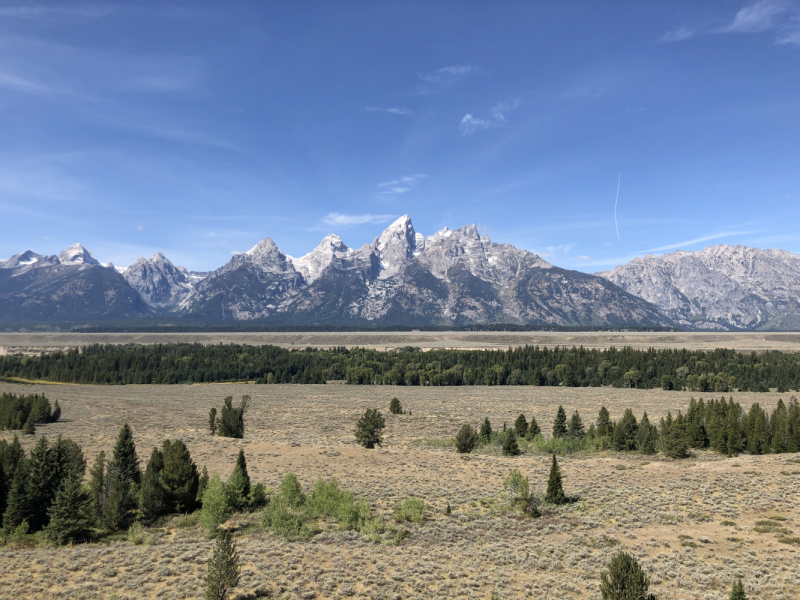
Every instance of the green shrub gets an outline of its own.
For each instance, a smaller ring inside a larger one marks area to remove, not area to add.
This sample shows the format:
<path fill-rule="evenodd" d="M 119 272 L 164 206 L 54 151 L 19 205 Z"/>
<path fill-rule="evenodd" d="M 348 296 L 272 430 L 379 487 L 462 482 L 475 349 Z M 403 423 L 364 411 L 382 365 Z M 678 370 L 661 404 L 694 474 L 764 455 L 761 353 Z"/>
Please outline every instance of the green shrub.
<path fill-rule="evenodd" d="M 468 424 L 464 424 L 460 429 L 455 439 L 455 444 L 458 452 L 465 454 L 469 453 L 476 447 L 479 440 L 478 434 L 472 426 Z"/>
<path fill-rule="evenodd" d="M 381 446 L 383 440 L 382 433 L 385 426 L 385 420 L 377 409 L 367 409 L 357 423 L 355 434 L 357 440 L 364 448 L 371 449 L 377 446 Z"/>
<path fill-rule="evenodd" d="M 389 409 L 390 413 L 396 415 L 400 415 L 404 414 L 402 406 L 398 398 L 394 397 L 390 402 Z"/>
<path fill-rule="evenodd" d="M 411 497 L 405 499 L 403 502 L 395 506 L 393 510 L 393 517 L 396 522 L 411 522 L 418 523 L 424 520 L 426 509 L 424 501 L 418 498 Z"/>

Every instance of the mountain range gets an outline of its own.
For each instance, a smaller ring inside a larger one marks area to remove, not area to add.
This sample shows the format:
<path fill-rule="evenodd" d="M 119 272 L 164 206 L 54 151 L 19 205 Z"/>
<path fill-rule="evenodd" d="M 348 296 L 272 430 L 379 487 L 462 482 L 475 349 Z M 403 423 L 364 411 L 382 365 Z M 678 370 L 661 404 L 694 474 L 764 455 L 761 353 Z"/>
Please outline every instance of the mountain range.
<path fill-rule="evenodd" d="M 564 326 L 653 327 L 677 326 L 688 329 L 792 329 L 800 327 L 800 257 L 783 251 L 718 245 L 701 251 L 638 258 L 613 270 L 593 275 L 555 267 L 536 254 L 480 236 L 474 224 L 454 230 L 445 228 L 427 237 L 416 232 L 408 215 L 397 219 L 372 242 L 357 249 L 347 247 L 338 235 L 330 234 L 311 252 L 298 258 L 284 254 L 269 237 L 213 272 L 192 272 L 174 264 L 161 253 L 123 268 L 99 262 L 79 243 L 56 255 L 46 256 L 27 251 L 0 262 L 0 322 L 73 322 L 154 318 L 185 321 L 224 322 L 256 320 L 276 325 L 464 325 L 474 323 L 509 323 Z"/>

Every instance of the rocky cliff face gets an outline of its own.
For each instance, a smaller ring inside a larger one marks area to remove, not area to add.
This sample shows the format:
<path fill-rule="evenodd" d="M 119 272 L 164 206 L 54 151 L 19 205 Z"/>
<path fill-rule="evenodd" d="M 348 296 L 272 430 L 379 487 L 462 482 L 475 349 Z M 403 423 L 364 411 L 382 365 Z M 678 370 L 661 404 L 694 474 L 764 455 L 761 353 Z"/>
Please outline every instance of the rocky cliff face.
<path fill-rule="evenodd" d="M 170 308 L 176 306 L 195 290 L 185 269 L 176 266 L 160 252 L 150 259 L 140 258 L 132 265 L 123 271 L 123 276 L 130 286 L 137 291 L 148 305 L 159 308 Z"/>
<path fill-rule="evenodd" d="M 43 256 L 28 250 L 0 263 L 0 321 L 66 321 L 137 318 L 151 314 L 149 308 L 142 298 L 115 269 L 101 266 L 86 248 L 76 244 L 63 251 L 57 256 Z"/>
<path fill-rule="evenodd" d="M 660 256 L 649 255 L 597 275 L 607 279 L 629 292 L 657 306 L 680 326 L 698 329 L 797 329 L 800 324 L 800 257 L 781 250 L 764 250 L 742 246 L 718 245 L 694 252 L 677 252 Z"/>
<path fill-rule="evenodd" d="M 208 319 L 245 319 L 268 318 L 281 323 L 459 324 L 476 322 L 535 323 L 562 325 L 670 325 L 670 321 L 651 305 L 598 277 L 554 268 L 535 254 L 481 237 L 473 224 L 454 231 L 446 228 L 427 238 L 416 232 L 408 215 L 392 223 L 373 243 L 356 250 L 348 248 L 337 235 L 327 235 L 314 251 L 298 259 L 284 255 L 269 237 L 248 252 L 234 257 L 229 263 L 203 280 L 179 306 L 180 315 Z"/>

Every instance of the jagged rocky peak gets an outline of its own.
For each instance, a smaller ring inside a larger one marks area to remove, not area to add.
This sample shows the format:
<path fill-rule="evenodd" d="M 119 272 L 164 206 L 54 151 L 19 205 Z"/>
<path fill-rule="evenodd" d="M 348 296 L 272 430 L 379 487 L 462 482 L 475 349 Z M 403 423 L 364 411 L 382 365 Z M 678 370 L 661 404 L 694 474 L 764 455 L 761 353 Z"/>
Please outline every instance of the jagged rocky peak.
<path fill-rule="evenodd" d="M 60 253 L 58 257 L 61 264 L 66 265 L 96 265 L 100 264 L 86 248 L 79 243 L 77 243 L 72 245 Z"/>
<path fill-rule="evenodd" d="M 333 234 L 329 234 L 321 241 L 313 251 L 299 258 L 288 257 L 294 266 L 296 270 L 300 272 L 308 283 L 318 279 L 324 269 L 337 257 L 345 257 L 353 252 L 342 240 L 338 235 Z"/>
<path fill-rule="evenodd" d="M 140 258 L 123 272 L 123 277 L 141 296 L 150 306 L 163 308 L 175 306 L 191 292 L 192 288 L 183 270 L 175 266 L 172 262 L 159 252 L 150 259 Z"/>
<path fill-rule="evenodd" d="M 424 248 L 424 237 L 416 235 L 409 215 L 403 215 L 386 228 L 378 239 L 375 247 L 380 256 L 383 269 L 388 273 L 396 273 L 407 260 L 419 254 Z M 418 249 L 418 242 L 422 242 L 423 248 Z"/>

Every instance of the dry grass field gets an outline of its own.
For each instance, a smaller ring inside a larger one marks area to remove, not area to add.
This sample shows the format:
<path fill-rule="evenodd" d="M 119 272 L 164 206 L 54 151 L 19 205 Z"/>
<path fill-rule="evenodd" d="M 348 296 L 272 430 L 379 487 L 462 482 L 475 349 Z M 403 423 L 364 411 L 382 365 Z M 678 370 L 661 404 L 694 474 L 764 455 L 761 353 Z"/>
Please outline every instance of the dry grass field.
<path fill-rule="evenodd" d="M 270 344 L 288 348 L 329 348 L 334 346 L 363 347 L 381 350 L 410 346 L 426 349 L 457 348 L 470 349 L 504 349 L 526 345 L 553 346 L 583 346 L 587 348 L 601 348 L 629 346 L 636 348 L 680 348 L 709 350 L 719 348 L 730 348 L 743 351 L 800 351 L 800 332 L 725 332 L 721 333 L 687 332 L 359 332 L 257 333 L 237 332 L 233 333 L 98 333 L 0 333 L 0 355 L 18 352 L 35 353 L 85 345 L 93 343 L 110 344 L 140 343 L 147 344 L 180 342 L 210 344 L 226 344 L 235 343 L 255 345 Z"/>
<path fill-rule="evenodd" d="M 653 418 L 686 407 L 691 393 L 600 388 L 508 387 L 431 388 L 274 385 L 123 386 L 119 387 L 0 384 L 0 392 L 43 392 L 63 406 L 63 420 L 39 427 L 36 435 L 67 436 L 81 444 L 90 463 L 102 448 L 109 454 L 121 423 L 130 422 L 142 460 L 166 437 L 184 439 L 196 463 L 228 477 L 240 447 L 245 449 L 251 478 L 275 488 L 287 471 L 295 471 L 308 492 L 317 477 L 336 477 L 342 486 L 367 499 L 390 525 L 392 505 L 408 496 L 421 497 L 429 506 L 427 520 L 405 526 L 411 534 L 398 545 L 372 542 L 358 533 L 330 530 L 306 541 L 288 542 L 258 528 L 258 514 L 235 516 L 238 548 L 244 564 L 239 592 L 291 599 L 332 598 L 406 599 L 455 598 L 542 599 L 599 598 L 599 576 L 608 560 L 621 548 L 635 554 L 652 579 L 652 590 L 662 599 L 725 599 L 735 577 L 742 576 L 751 599 L 786 600 L 800 598 L 800 547 L 778 542 L 778 538 L 800 536 L 800 455 L 742 456 L 731 459 L 703 451 L 684 461 L 610 453 L 560 458 L 567 494 L 580 496 L 575 504 L 545 510 L 541 519 L 531 520 L 508 509 L 501 483 L 511 468 L 520 469 L 539 493 L 544 491 L 549 465 L 548 456 L 503 457 L 487 454 L 461 455 L 428 442 L 455 434 L 461 424 L 489 417 L 496 428 L 523 412 L 549 431 L 558 404 L 580 411 L 587 425 L 604 404 L 617 419 L 628 406 Z M 64 548 L 0 548 L 0 597 L 85 599 L 202 598 L 202 578 L 212 542 L 205 538 L 193 518 L 174 517 L 166 527 L 147 529 L 142 546 L 126 540 Z M 221 405 L 224 395 L 253 397 L 244 441 L 208 436 L 206 429 L 208 408 Z M 379 407 L 387 418 L 385 447 L 368 451 L 355 445 L 352 433 L 358 416 L 368 407 Z M 779 394 L 732 394 L 745 407 L 756 401 L 771 410 Z M 388 403 L 396 395 L 412 415 L 388 415 Z"/>

